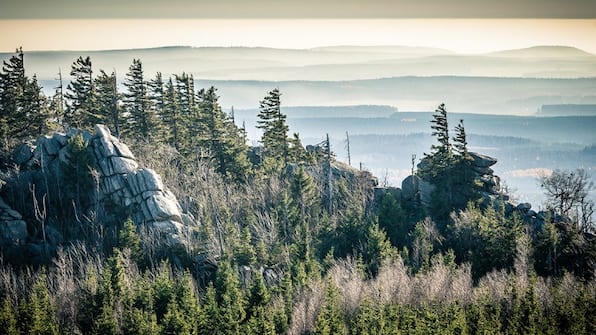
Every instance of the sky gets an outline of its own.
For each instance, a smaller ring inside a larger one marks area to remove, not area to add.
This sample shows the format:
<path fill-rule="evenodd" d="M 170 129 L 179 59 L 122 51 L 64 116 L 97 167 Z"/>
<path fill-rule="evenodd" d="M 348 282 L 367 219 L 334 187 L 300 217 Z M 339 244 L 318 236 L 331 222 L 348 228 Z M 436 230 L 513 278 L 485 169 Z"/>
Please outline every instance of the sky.
<path fill-rule="evenodd" d="M 490 0 L 303 0 L 299 1 L 279 0 L 220 0 L 216 1 L 192 0 L 0 0 L 0 52 L 11 52 L 20 45 L 27 51 L 38 50 L 90 50 L 152 47 L 172 45 L 203 46 L 258 46 L 284 48 L 307 48 L 332 45 L 401 45 L 438 47 L 464 53 L 478 53 L 540 45 L 570 45 L 596 54 L 596 0 Z"/>

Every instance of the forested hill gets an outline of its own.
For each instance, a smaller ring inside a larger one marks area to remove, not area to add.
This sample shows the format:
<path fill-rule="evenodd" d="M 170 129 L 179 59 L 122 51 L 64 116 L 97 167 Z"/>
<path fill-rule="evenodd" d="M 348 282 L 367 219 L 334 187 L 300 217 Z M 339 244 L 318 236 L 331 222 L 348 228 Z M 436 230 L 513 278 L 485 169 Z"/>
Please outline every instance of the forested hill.
<path fill-rule="evenodd" d="M 279 89 L 270 89 L 259 102 L 257 126 L 261 133 L 258 146 L 248 146 L 245 127 L 237 127 L 233 115 L 222 111 L 216 87 L 197 88 L 191 74 L 145 78 L 142 60 L 135 59 L 124 77 L 123 90 L 116 85 L 116 74 L 93 70 L 90 58 L 79 57 L 71 67 L 72 80 L 49 98 L 42 93 L 35 77 L 26 76 L 20 51 L 4 64 L 0 77 L 0 182 L 0 330 L 7 334 L 333 334 L 434 333 L 557 333 L 593 334 L 596 330 L 595 239 L 592 218 L 593 204 L 586 195 L 593 187 L 585 170 L 557 171 L 541 180 L 549 200 L 549 209 L 536 212 L 529 203 L 513 204 L 491 167 L 498 163 L 495 158 L 470 151 L 463 120 L 453 125 L 444 104 L 437 107 L 428 125 L 435 141 L 400 188 L 380 187 L 375 176 L 337 161 L 328 137 L 318 145 L 304 146 L 299 135 L 290 133 Z"/>

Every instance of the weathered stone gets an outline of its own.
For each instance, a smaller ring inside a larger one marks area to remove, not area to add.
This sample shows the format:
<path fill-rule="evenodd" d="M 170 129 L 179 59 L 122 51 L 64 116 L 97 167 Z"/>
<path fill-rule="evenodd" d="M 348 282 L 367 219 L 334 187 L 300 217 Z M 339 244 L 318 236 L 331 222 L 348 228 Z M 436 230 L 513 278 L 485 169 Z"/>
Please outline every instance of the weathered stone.
<path fill-rule="evenodd" d="M 138 168 L 138 164 L 133 160 L 127 158 L 117 157 L 111 157 L 110 160 L 113 170 L 115 174 L 128 174 L 133 172 Z"/>
<path fill-rule="evenodd" d="M 21 165 L 22 165 L 29 161 L 33 156 L 33 152 L 34 152 L 36 148 L 33 144 L 29 143 L 25 143 L 18 145 L 13 152 L 12 156 L 16 164 Z"/>
<path fill-rule="evenodd" d="M 430 206 L 431 200 L 431 195 L 435 187 L 431 184 L 425 181 L 417 176 L 410 175 L 403 180 L 402 185 L 401 193 L 404 200 L 419 202 L 426 207 Z"/>
<path fill-rule="evenodd" d="M 105 176 L 110 176 L 114 175 L 114 172 L 110 164 L 107 159 L 97 159 L 97 166 L 99 167 L 100 171 L 101 174 Z"/>
<path fill-rule="evenodd" d="M 46 241 L 52 244 L 57 245 L 63 242 L 63 237 L 61 233 L 53 227 L 51 226 L 46 226 L 45 229 Z"/>
<path fill-rule="evenodd" d="M 0 210 L 3 209 L 9 209 L 11 208 L 0 196 Z"/>
<path fill-rule="evenodd" d="M 154 196 L 149 198 L 146 202 L 152 217 L 155 221 L 159 221 L 167 219 L 175 219 L 180 220 L 180 213 L 176 199 L 169 197 L 165 194 L 161 192 L 156 192 Z"/>
<path fill-rule="evenodd" d="M 143 187 L 143 191 L 154 191 L 163 190 L 164 188 L 163 184 L 160 177 L 154 170 L 145 168 L 138 171 L 137 174 L 138 177 L 143 179 L 144 184 Z"/>
<path fill-rule="evenodd" d="M 20 213 L 10 208 L 6 209 L 4 209 L 3 212 L 12 218 L 18 220 L 20 220 L 22 217 Z"/>
<path fill-rule="evenodd" d="M 68 139 L 65 134 L 59 133 L 57 132 L 52 135 L 52 139 L 58 143 L 61 147 L 66 145 L 66 143 Z"/>
<path fill-rule="evenodd" d="M 118 155 L 122 157 L 133 159 L 135 159 L 134 155 L 133 154 L 128 147 L 128 146 L 121 142 L 116 138 L 112 137 L 112 143 L 117 152 Z"/>
<path fill-rule="evenodd" d="M 479 167 L 486 168 L 496 164 L 497 163 L 497 159 L 492 157 L 473 152 L 470 152 L 471 157 L 474 159 L 473 165 L 477 167 Z"/>
<path fill-rule="evenodd" d="M 411 175 L 407 177 L 402 181 L 402 188 L 401 186 L 402 191 L 401 194 L 403 199 L 408 201 L 415 200 L 417 196 L 418 190 L 418 184 L 420 180 L 420 178 L 416 176 L 412 175 Z"/>
<path fill-rule="evenodd" d="M 480 175 L 493 175 L 494 172 L 495 171 L 488 167 L 484 167 L 472 166 L 472 170 Z"/>
<path fill-rule="evenodd" d="M 58 153 L 61 147 L 59 143 L 58 142 L 53 140 L 53 137 L 44 137 L 46 136 L 42 137 L 38 140 L 38 146 L 40 145 L 39 142 L 41 139 L 41 145 L 47 155 L 54 156 L 58 155 Z"/>
<path fill-rule="evenodd" d="M 8 221 L 0 222 L 0 238 L 1 242 L 12 244 L 22 244 L 26 241 L 28 234 L 27 230 L 27 226 L 25 222 L 21 220 L 14 220 L 12 221 Z"/>
<path fill-rule="evenodd" d="M 68 164 L 70 161 L 70 154 L 68 149 L 66 148 L 68 147 L 64 147 L 59 151 L 58 155 L 59 161 L 65 164 Z"/>

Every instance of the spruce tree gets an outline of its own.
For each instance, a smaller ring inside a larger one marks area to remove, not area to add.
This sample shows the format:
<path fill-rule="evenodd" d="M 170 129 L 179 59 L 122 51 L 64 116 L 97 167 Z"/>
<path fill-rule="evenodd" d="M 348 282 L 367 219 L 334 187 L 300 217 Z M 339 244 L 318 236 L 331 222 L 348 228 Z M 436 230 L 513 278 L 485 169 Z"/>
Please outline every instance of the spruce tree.
<path fill-rule="evenodd" d="M 183 120 L 180 108 L 178 94 L 174 84 L 170 78 L 166 84 L 165 87 L 163 118 L 165 129 L 167 129 L 165 139 L 166 143 L 172 146 L 178 150 L 182 149 L 184 139 L 185 135 L 184 120 Z"/>
<path fill-rule="evenodd" d="M 0 135 L 4 146 L 7 146 L 9 138 L 15 138 L 19 139 L 27 137 L 35 138 L 42 134 L 46 129 L 48 118 L 47 100 L 42 93 L 35 75 L 30 79 L 25 75 L 23 50 L 18 48 L 15 55 L 8 60 L 3 62 L 2 72 L 0 72 Z"/>
<path fill-rule="evenodd" d="M 64 121 L 68 127 L 72 127 L 90 129 L 97 123 L 101 122 L 101 118 L 97 112 L 95 89 L 92 76 L 92 63 L 90 57 L 79 57 L 72 65 L 70 74 L 73 78 L 67 88 L 67 92 L 65 96 L 69 99 L 69 103 L 65 112 Z"/>
<path fill-rule="evenodd" d="M 154 141 L 154 137 L 157 126 L 157 119 L 153 110 L 149 108 L 149 100 L 147 92 L 147 86 L 144 79 L 142 64 L 139 59 L 134 59 L 132 64 L 129 68 L 124 84 L 128 91 L 124 95 L 124 99 L 123 104 L 126 111 L 127 122 L 126 123 L 127 131 L 131 136 L 151 142 Z"/>
<path fill-rule="evenodd" d="M 432 136 L 436 136 L 439 143 L 439 145 L 435 145 L 431 146 L 431 149 L 446 155 L 446 154 L 451 152 L 451 147 L 449 139 L 449 135 L 447 115 L 447 111 L 443 103 L 438 106 L 433 115 L 433 120 L 431 120 L 431 129 L 433 129 Z"/>
<path fill-rule="evenodd" d="M 464 157 L 468 155 L 467 140 L 466 132 L 465 131 L 463 119 L 460 119 L 460 123 L 456 126 L 455 130 L 456 134 L 454 138 L 453 137 L 454 142 L 453 146 L 457 155 Z"/>
<path fill-rule="evenodd" d="M 161 72 L 157 72 L 155 78 L 148 82 L 150 108 L 152 113 L 156 118 L 156 128 L 153 135 L 155 141 L 160 142 L 165 142 L 167 136 L 166 131 L 164 126 L 166 121 L 165 113 L 166 103 L 166 96 L 165 87 Z"/>
<path fill-rule="evenodd" d="M 25 111 L 21 108 L 19 101 L 25 89 L 26 83 L 22 48 L 16 49 L 16 55 L 11 57 L 8 61 L 4 61 L 0 75 L 0 130 L 4 146 L 7 145 L 9 137 L 13 137 L 15 133 L 21 133 L 25 131 L 27 127 L 27 121 L 24 114 Z"/>
<path fill-rule="evenodd" d="M 227 115 L 222 110 L 218 102 L 218 98 L 215 87 L 212 87 L 205 91 L 201 90 L 199 93 L 199 113 L 200 117 L 196 126 L 200 128 L 198 138 L 198 144 L 201 149 L 205 149 L 209 158 L 212 159 L 218 172 L 225 177 L 231 176 L 235 181 L 243 181 L 246 177 L 249 166 L 247 155 L 248 148 L 244 142 L 239 129 Z"/>
<path fill-rule="evenodd" d="M 282 160 L 285 165 L 288 161 L 289 142 L 287 134 L 289 129 L 286 123 L 286 115 L 281 112 L 280 92 L 278 88 L 273 89 L 275 90 L 270 91 L 266 97 L 260 103 L 257 125 L 257 128 L 262 129 L 263 133 L 261 140 L 264 146 L 265 152 L 265 156 L 277 160 Z"/>
<path fill-rule="evenodd" d="M 120 95 L 117 90 L 117 81 L 115 72 L 112 72 L 109 76 L 104 70 L 100 70 L 100 73 L 94 81 L 96 89 L 98 110 L 101 117 L 101 122 L 107 125 L 115 136 L 119 137 L 121 133 L 122 123 L 121 111 L 119 103 L 120 99 Z"/>

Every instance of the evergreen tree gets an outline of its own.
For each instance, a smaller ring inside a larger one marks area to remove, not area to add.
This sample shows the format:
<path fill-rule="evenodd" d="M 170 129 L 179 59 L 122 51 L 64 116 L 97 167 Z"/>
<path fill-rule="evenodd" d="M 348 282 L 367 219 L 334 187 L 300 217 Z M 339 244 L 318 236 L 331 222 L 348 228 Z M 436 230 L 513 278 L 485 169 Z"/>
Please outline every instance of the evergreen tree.
<path fill-rule="evenodd" d="M 25 89 L 26 81 L 22 48 L 16 49 L 16 55 L 11 57 L 8 61 L 4 61 L 0 75 L 0 129 L 4 146 L 6 146 L 9 138 L 17 134 L 24 132 L 27 127 L 27 121 L 24 114 L 25 112 L 21 107 L 19 101 Z"/>
<path fill-rule="evenodd" d="M 343 319 L 343 314 L 339 299 L 339 293 L 337 287 L 329 279 L 325 296 L 325 301 L 316 319 L 314 334 L 319 335 L 348 334 L 347 329 Z"/>
<path fill-rule="evenodd" d="M 111 129 L 113 134 L 117 137 L 121 135 L 122 121 L 121 112 L 119 103 L 120 99 L 120 95 L 117 91 L 117 81 L 115 72 L 112 72 L 109 76 L 104 70 L 100 70 L 100 73 L 95 80 L 95 85 L 97 97 L 97 106 L 99 113 L 101 116 L 101 122 L 107 125 Z"/>
<path fill-rule="evenodd" d="M 444 104 L 440 104 L 433 115 L 433 120 L 431 120 L 431 129 L 433 129 L 432 136 L 436 136 L 439 143 L 439 145 L 435 145 L 431 146 L 431 149 L 441 153 L 445 155 L 451 152 L 451 146 L 449 137 L 449 133 L 447 115 L 447 111 Z"/>
<path fill-rule="evenodd" d="M 286 115 L 281 112 L 280 93 L 277 88 L 270 92 L 260 103 L 257 125 L 257 128 L 264 130 L 261 140 L 264 146 L 265 152 L 265 156 L 277 160 L 282 160 L 286 165 L 288 161 L 289 142 L 287 134 L 289 128 L 286 123 Z"/>
<path fill-rule="evenodd" d="M 6 335 L 18 335 L 19 331 L 17 327 L 17 322 L 14 308 L 10 298 L 4 296 L 2 306 L 0 310 L 0 329 L 2 329 Z"/>
<path fill-rule="evenodd" d="M 11 57 L 8 61 L 4 61 L 0 75 L 0 135 L 4 146 L 7 146 L 9 138 L 37 137 L 45 131 L 48 118 L 47 100 L 42 93 L 35 75 L 30 79 L 25 75 L 23 50 L 20 48 L 16 50 L 16 55 Z"/>
<path fill-rule="evenodd" d="M 460 156 L 464 157 L 468 155 L 467 141 L 467 137 L 465 131 L 464 125 L 463 123 L 463 119 L 460 119 L 460 123 L 456 126 L 455 130 L 456 134 L 454 138 L 453 137 L 454 143 L 453 147 L 454 147 L 456 153 Z"/>
<path fill-rule="evenodd" d="M 199 121 L 196 127 L 200 129 L 198 137 L 198 143 L 200 147 L 207 150 L 209 158 L 213 160 L 217 170 L 223 177 L 232 176 L 236 181 L 241 181 L 245 179 L 249 164 L 247 154 L 248 148 L 244 142 L 238 128 L 228 116 L 224 113 L 219 105 L 215 87 L 211 87 L 207 90 L 201 90 L 199 93 Z"/>
<path fill-rule="evenodd" d="M 236 271 L 233 270 L 228 259 L 223 259 L 219 262 L 216 277 L 216 288 L 219 313 L 219 323 L 218 327 L 220 333 L 229 334 L 241 334 L 241 325 L 245 318 L 246 314 L 244 309 L 245 299 L 243 292 L 239 289 L 239 279 Z"/>
<path fill-rule="evenodd" d="M 127 125 L 128 132 L 134 137 L 142 139 L 150 142 L 154 142 L 154 135 L 157 135 L 157 119 L 154 111 L 150 108 L 146 84 L 144 80 L 142 64 L 140 60 L 134 59 L 132 64 L 129 68 L 124 84 L 128 91 L 124 95 L 124 99 L 123 104 L 126 111 Z"/>
<path fill-rule="evenodd" d="M 92 63 L 90 57 L 79 57 L 72 65 L 70 74 L 73 78 L 67 88 L 66 96 L 70 101 L 64 116 L 64 122 L 70 127 L 90 129 L 97 123 L 101 122 L 101 118 L 98 114 L 96 103 L 95 89 L 92 76 Z"/>
<path fill-rule="evenodd" d="M 154 131 L 154 137 L 157 142 L 165 142 L 167 136 L 165 127 L 166 123 L 165 111 L 166 107 L 166 91 L 161 72 L 157 72 L 155 78 L 149 81 L 148 85 L 149 91 L 149 96 L 151 113 L 156 116 L 156 128 Z"/>
<path fill-rule="evenodd" d="M 30 321 L 26 328 L 28 334 L 43 335 L 58 335 L 58 324 L 55 313 L 55 305 L 51 302 L 46 280 L 47 278 L 45 274 L 42 274 L 36 281 L 29 296 L 28 305 L 29 319 Z"/>
<path fill-rule="evenodd" d="M 165 86 L 164 99 L 163 121 L 167 132 L 165 138 L 166 142 L 174 147 L 178 150 L 182 149 L 185 136 L 184 120 L 183 119 L 180 108 L 178 94 L 175 86 L 171 79 L 169 79 Z"/>

